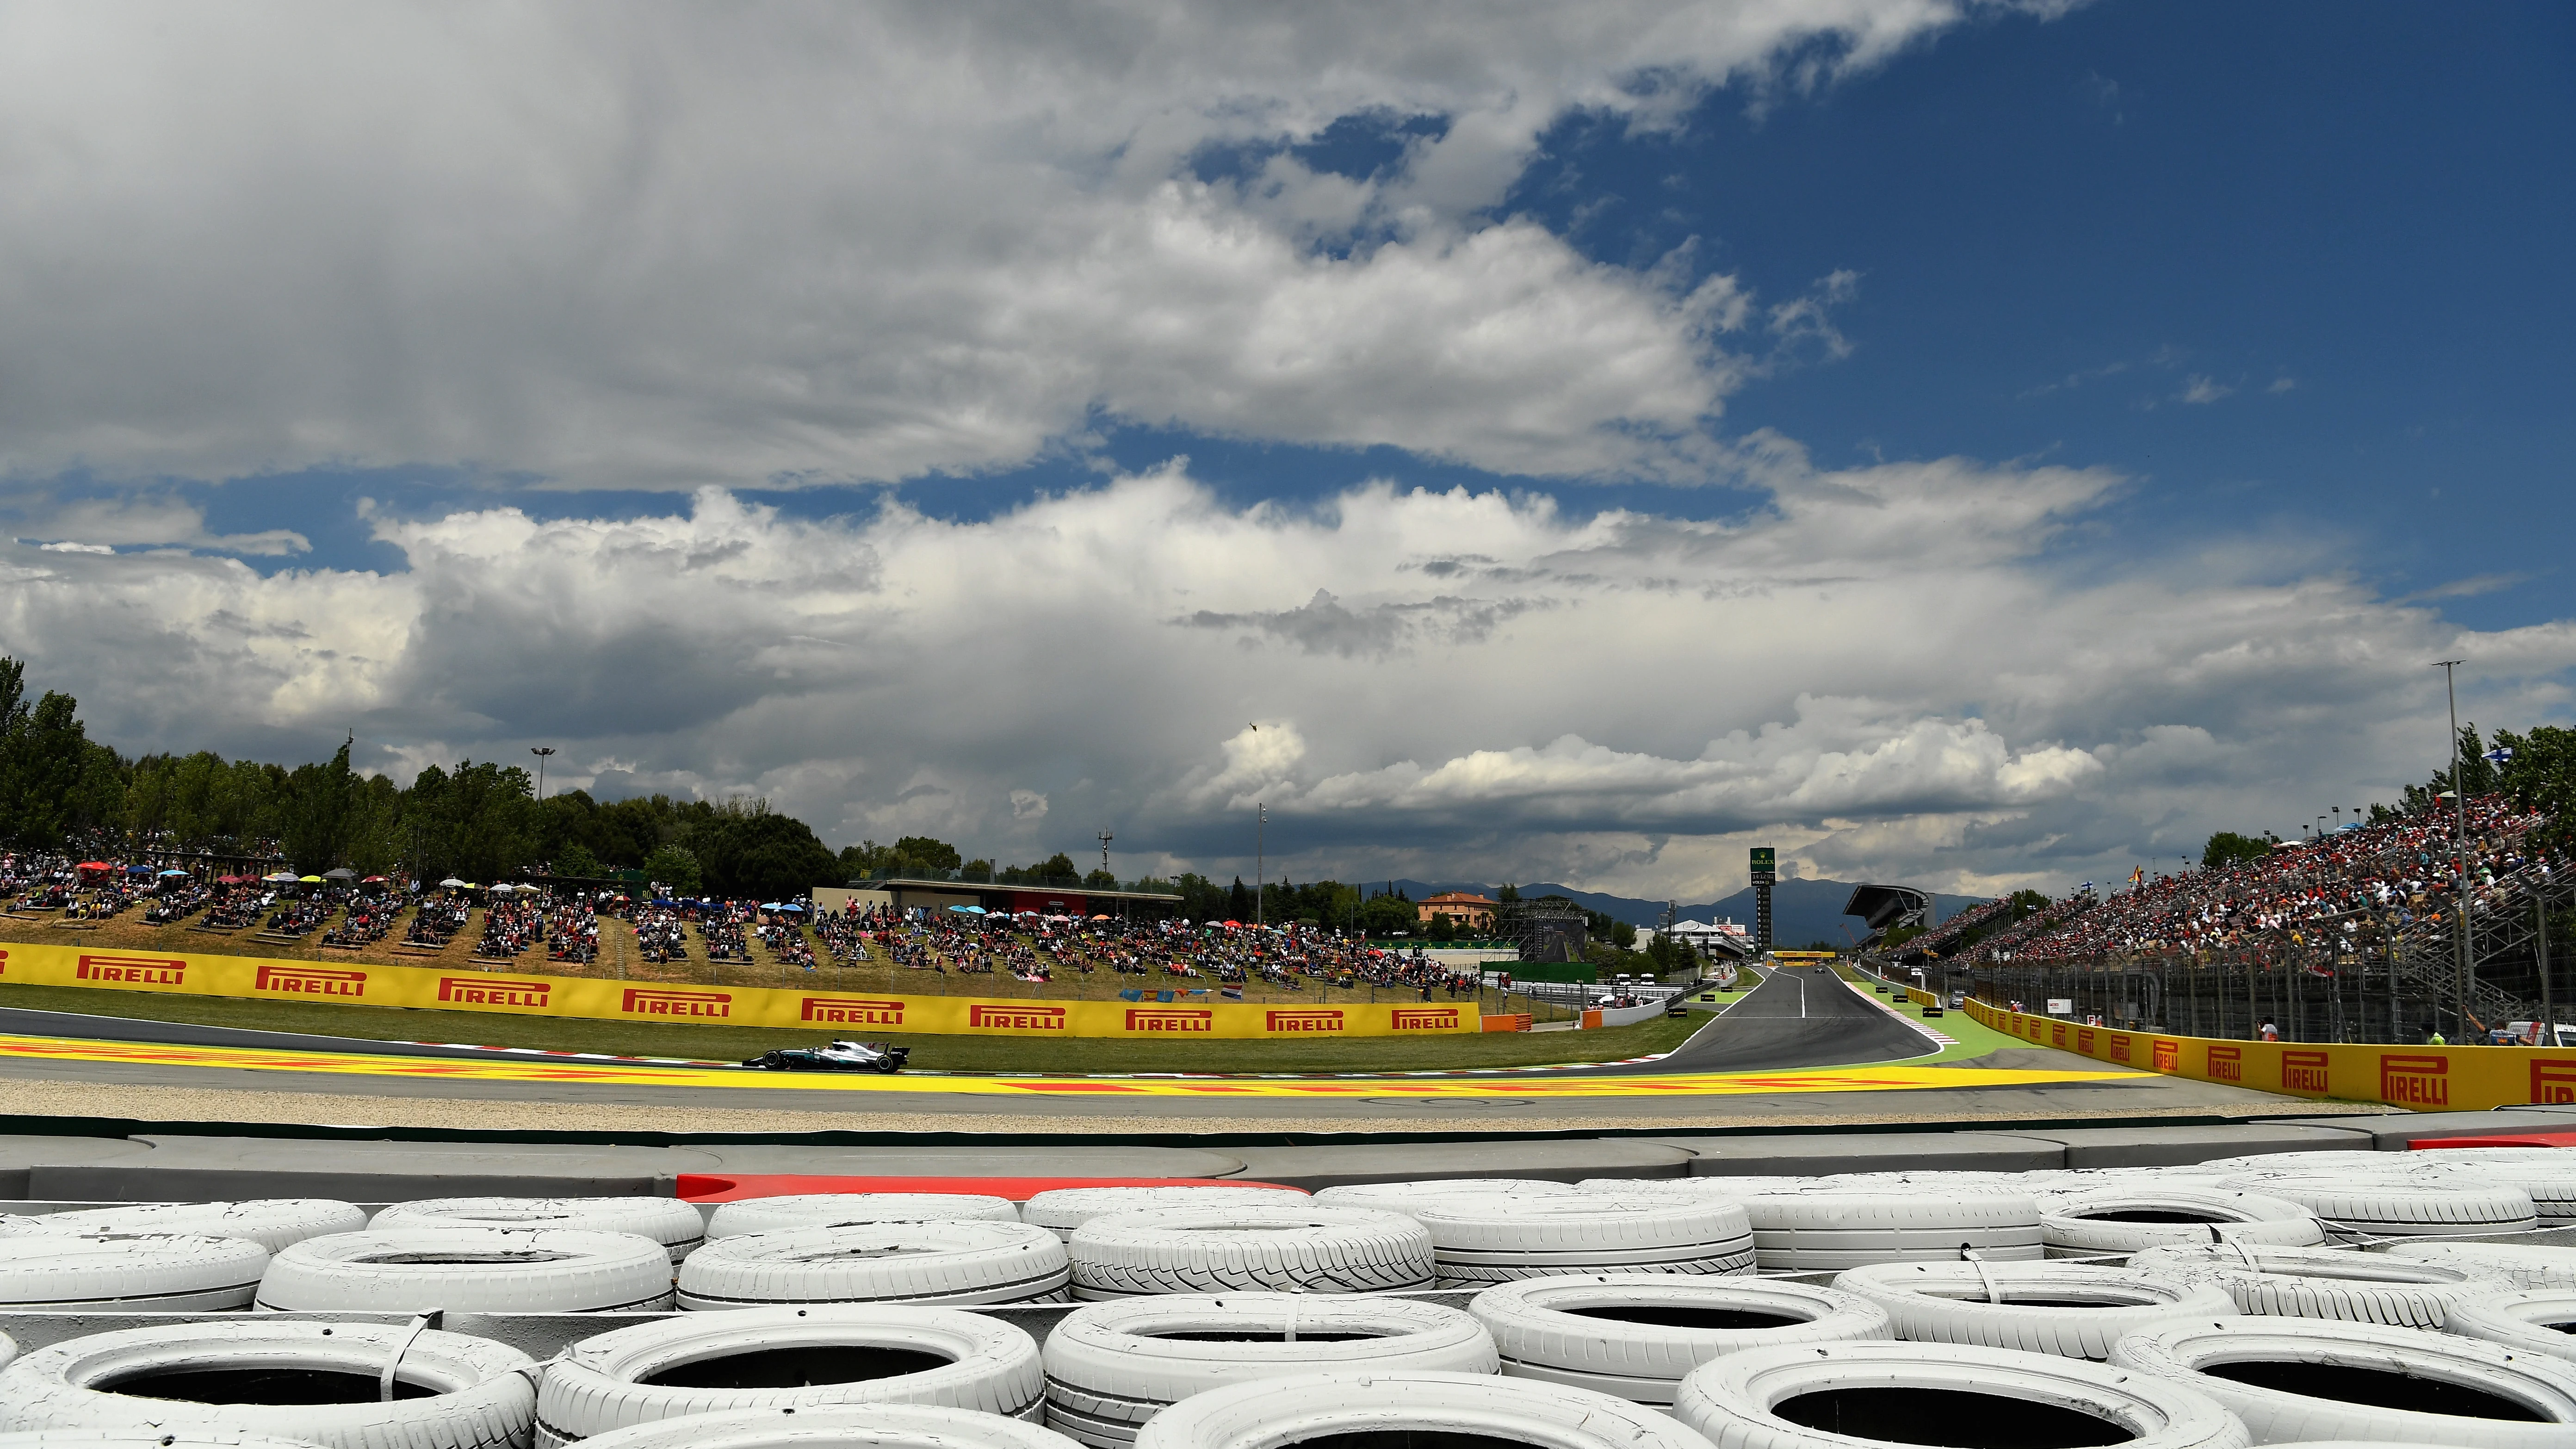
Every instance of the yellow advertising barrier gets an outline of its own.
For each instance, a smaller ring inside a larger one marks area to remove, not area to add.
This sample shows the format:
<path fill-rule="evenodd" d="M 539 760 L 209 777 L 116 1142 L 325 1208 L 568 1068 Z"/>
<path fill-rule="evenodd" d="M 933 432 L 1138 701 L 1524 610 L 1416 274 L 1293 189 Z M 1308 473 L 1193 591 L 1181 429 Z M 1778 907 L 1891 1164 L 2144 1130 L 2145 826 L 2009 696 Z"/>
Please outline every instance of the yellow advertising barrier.
<path fill-rule="evenodd" d="M 882 1033 L 1110 1037 L 1302 1038 L 1322 1034 L 1365 1035 L 1481 1033 L 1481 1014 L 1474 1004 L 1340 1002 L 1307 1006 L 1207 1002 L 1048 1001 L 895 995 L 814 987 L 795 989 L 645 983 L 447 968 L 88 950 L 81 947 L 0 943 L 0 982 L 148 992 L 629 1021 L 813 1028 L 838 1036 Z"/>
<path fill-rule="evenodd" d="M 2108 1062 L 2204 1081 L 2302 1097 L 2384 1103 L 2417 1110 L 2484 1110 L 2501 1106 L 2576 1103 L 2576 1049 L 2470 1046 L 2338 1045 L 2205 1039 L 2166 1033 L 2121 1031 L 1999 1009 L 1972 999 L 1965 1008 L 1974 1019 L 2004 1034 Z"/>

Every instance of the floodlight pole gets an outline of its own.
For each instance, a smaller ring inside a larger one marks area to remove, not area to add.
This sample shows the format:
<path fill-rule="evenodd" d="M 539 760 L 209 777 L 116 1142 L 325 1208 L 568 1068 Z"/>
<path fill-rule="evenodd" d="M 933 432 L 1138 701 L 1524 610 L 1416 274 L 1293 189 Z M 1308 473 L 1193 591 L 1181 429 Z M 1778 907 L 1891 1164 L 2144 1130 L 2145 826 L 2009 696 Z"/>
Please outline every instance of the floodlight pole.
<path fill-rule="evenodd" d="M 2464 1032 L 2469 1022 L 2468 1010 L 2472 984 L 2472 946 L 2469 904 L 2472 886 L 2466 864 L 2466 824 L 2463 751 L 2457 719 L 2455 669 L 2463 660 L 2436 661 L 2434 667 L 2444 667 L 2448 700 L 2456 823 L 2454 842 L 2456 937 L 2458 948 L 2455 976 L 2455 1025 Z"/>
<path fill-rule="evenodd" d="M 1263 840 L 1266 823 L 1266 804 L 1257 803 L 1256 836 L 1256 928 L 1263 927 L 1266 887 L 1264 872 Z"/>
<path fill-rule="evenodd" d="M 541 800 L 545 798 L 544 781 L 547 760 L 558 751 L 553 747 L 531 747 L 531 753 L 539 758 L 539 774 L 537 798 Z"/>

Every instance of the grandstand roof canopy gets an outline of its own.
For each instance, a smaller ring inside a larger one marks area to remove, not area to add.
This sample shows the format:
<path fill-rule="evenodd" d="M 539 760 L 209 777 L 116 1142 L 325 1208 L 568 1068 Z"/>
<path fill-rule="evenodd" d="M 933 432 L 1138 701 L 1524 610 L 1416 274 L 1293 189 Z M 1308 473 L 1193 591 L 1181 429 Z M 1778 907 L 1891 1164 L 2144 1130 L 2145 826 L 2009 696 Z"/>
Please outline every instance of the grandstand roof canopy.
<path fill-rule="evenodd" d="M 1912 887 L 1874 884 L 1863 884 L 1855 887 L 1841 914 L 1862 917 L 1871 931 L 1882 930 L 1912 914 L 1929 912 L 1933 902 L 1929 893 Z"/>

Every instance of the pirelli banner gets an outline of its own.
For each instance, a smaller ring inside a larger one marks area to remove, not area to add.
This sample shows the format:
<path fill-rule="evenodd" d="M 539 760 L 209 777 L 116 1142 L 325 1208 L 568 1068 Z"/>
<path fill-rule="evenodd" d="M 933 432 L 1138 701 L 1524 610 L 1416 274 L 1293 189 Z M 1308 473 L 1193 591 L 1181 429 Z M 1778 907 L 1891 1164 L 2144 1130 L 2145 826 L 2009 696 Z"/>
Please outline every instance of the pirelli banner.
<path fill-rule="evenodd" d="M 2576 1049 L 2475 1046 L 2332 1045 L 2223 1040 L 2086 1026 L 2045 1016 L 2007 1012 L 1972 999 L 1965 1010 L 1977 1021 L 2004 1034 L 2119 1065 L 2291 1096 L 2386 1103 L 2416 1110 L 2480 1110 L 2531 1103 L 2576 1104 Z"/>
<path fill-rule="evenodd" d="M 596 1019 L 814 1029 L 819 1035 L 930 1034 L 1267 1038 L 1482 1032 L 1477 1006 L 1345 1002 L 1293 1005 L 1033 1001 L 942 996 L 900 996 L 806 988 L 702 987 L 441 968 L 304 962 L 227 956 L 110 953 L 65 946 L 0 943 L 0 981 L 130 991 Z"/>

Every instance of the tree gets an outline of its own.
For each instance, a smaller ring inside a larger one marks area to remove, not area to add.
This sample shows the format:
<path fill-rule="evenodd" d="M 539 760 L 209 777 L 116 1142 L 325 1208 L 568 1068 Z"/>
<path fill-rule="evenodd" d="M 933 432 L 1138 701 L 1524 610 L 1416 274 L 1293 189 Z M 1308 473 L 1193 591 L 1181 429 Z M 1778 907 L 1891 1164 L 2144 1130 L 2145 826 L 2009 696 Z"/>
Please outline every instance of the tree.
<path fill-rule="evenodd" d="M 283 843 L 288 856 L 306 874 L 317 874 L 345 864 L 357 820 L 359 790 L 350 766 L 353 739 L 345 741 L 328 764 L 306 764 L 289 774 L 289 814 Z"/>
<path fill-rule="evenodd" d="M 31 846 L 54 847 L 64 844 L 81 824 L 81 785 L 90 752 L 74 697 L 49 690 L 28 714 L 10 742 L 5 803 L 14 836 Z"/>
<path fill-rule="evenodd" d="M 923 836 L 900 837 L 892 848 L 892 866 L 914 870 L 942 872 L 961 869 L 962 857 L 954 846 L 934 838 Z"/>
<path fill-rule="evenodd" d="M 1116 890 L 1119 886 L 1119 881 L 1112 871 L 1096 868 L 1086 874 L 1082 879 L 1085 886 L 1097 890 Z"/>
<path fill-rule="evenodd" d="M 666 886 L 675 893 L 683 896 L 694 895 L 701 889 L 702 877 L 700 862 L 685 846 L 666 845 L 657 848 L 645 861 L 642 867 L 649 881 Z"/>
<path fill-rule="evenodd" d="M 1418 911 L 1399 896 L 1381 894 L 1370 899 L 1361 906 L 1360 919 L 1364 931 L 1371 936 L 1385 937 L 1413 931 L 1418 922 Z"/>
<path fill-rule="evenodd" d="M 704 887 L 718 895 L 780 900 L 805 896 L 814 885 L 827 883 L 837 873 L 837 860 L 803 821 L 770 812 L 765 801 L 730 801 L 688 829 L 685 841 L 701 867 Z"/>
<path fill-rule="evenodd" d="M 1226 919 L 1245 920 L 1251 919 L 1254 913 L 1252 894 L 1238 875 L 1234 880 L 1227 900 Z"/>
<path fill-rule="evenodd" d="M 1628 951 L 1634 948 L 1638 929 L 1631 923 L 1624 921 L 1617 921 L 1612 924 L 1609 935 L 1612 944 L 1621 951 Z"/>
<path fill-rule="evenodd" d="M 2496 745 L 2513 753 L 2500 772 L 2499 785 L 2521 810 L 2545 812 L 2549 819 L 2541 831 L 2546 842 L 2559 852 L 2576 845 L 2576 729 L 2543 725 L 2522 734 L 2500 731 L 2496 737 Z"/>
<path fill-rule="evenodd" d="M 607 867 L 589 847 L 577 841 L 564 847 L 553 859 L 551 873 L 557 876 L 578 879 L 599 878 L 605 874 Z"/>
<path fill-rule="evenodd" d="M 2227 831 L 2213 833 L 2206 843 L 2201 863 L 2203 870 L 2214 870 L 2262 860 L 2269 857 L 2275 837 L 2254 837 Z"/>

